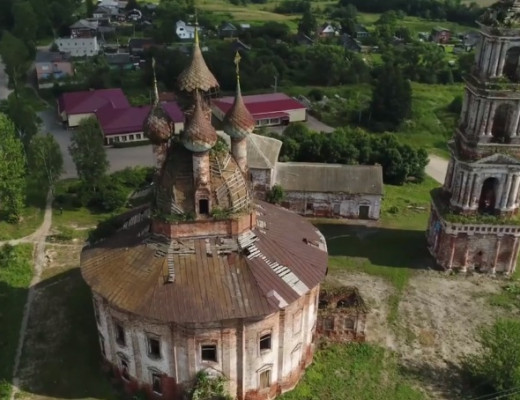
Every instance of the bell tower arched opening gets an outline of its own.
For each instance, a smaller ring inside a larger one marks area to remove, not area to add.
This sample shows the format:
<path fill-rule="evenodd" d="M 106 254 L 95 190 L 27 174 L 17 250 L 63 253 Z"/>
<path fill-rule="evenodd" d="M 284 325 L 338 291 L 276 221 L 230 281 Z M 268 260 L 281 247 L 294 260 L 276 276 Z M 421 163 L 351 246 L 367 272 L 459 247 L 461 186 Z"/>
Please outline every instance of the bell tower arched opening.
<path fill-rule="evenodd" d="M 479 213 L 484 214 L 493 214 L 495 211 L 497 196 L 497 191 L 499 182 L 497 178 L 487 178 L 483 183 L 480 196 L 479 203 Z"/>
<path fill-rule="evenodd" d="M 510 134 L 508 131 L 508 125 L 510 117 L 512 113 L 512 109 L 511 105 L 507 104 L 502 104 L 497 107 L 493 118 L 492 131 L 493 138 L 491 142 L 506 144 L 510 142 Z"/>
<path fill-rule="evenodd" d="M 520 64 L 519 62 L 520 58 L 520 47 L 512 47 L 507 51 L 504 65 L 503 70 L 503 75 L 507 77 L 510 81 L 515 82 L 520 82 L 520 68 L 519 70 Z"/>

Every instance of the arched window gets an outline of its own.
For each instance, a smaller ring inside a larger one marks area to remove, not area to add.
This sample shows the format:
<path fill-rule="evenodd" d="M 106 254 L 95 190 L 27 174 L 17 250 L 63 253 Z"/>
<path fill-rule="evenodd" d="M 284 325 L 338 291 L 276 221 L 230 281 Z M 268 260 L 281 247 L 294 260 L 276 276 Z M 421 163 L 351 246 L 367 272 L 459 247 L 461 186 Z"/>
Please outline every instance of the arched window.
<path fill-rule="evenodd" d="M 510 81 L 515 82 L 520 82 L 519 64 L 520 52 L 520 47 L 512 47 L 507 51 L 504 65 L 503 70 L 503 75 L 507 77 Z"/>
<path fill-rule="evenodd" d="M 494 143 L 510 143 L 510 133 L 508 130 L 508 124 L 511 117 L 513 111 L 511 105 L 507 104 L 502 104 L 497 107 L 493 118 L 492 133 Z"/>
<path fill-rule="evenodd" d="M 495 210 L 497 193 L 498 183 L 499 183 L 497 178 L 487 178 L 483 183 L 480 197 L 479 202 L 479 212 L 486 214 L 492 214 Z"/>

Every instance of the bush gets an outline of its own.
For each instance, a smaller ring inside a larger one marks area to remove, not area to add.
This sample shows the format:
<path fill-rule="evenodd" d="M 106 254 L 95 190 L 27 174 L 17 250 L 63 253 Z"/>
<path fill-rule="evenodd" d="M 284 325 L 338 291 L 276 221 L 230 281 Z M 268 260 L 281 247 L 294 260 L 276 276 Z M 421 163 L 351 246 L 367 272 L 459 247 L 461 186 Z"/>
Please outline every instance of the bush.
<path fill-rule="evenodd" d="M 460 114 L 462 110 L 463 99 L 462 96 L 456 96 L 448 106 L 447 108 L 448 110 L 449 111 L 456 114 Z"/>
<path fill-rule="evenodd" d="M 317 88 L 312 88 L 308 93 L 308 97 L 312 100 L 317 101 L 321 101 L 323 98 L 324 94 L 322 90 Z"/>
<path fill-rule="evenodd" d="M 114 216 L 98 223 L 97 227 L 93 230 L 89 232 L 88 239 L 89 243 L 94 243 L 100 240 L 108 237 L 115 233 L 122 225 L 121 219 L 116 216 Z"/>
<path fill-rule="evenodd" d="M 122 185 L 118 184 L 114 182 L 106 183 L 90 198 L 87 204 L 88 208 L 93 208 L 99 211 L 106 212 L 111 212 L 123 207 L 126 202 L 127 196 L 127 192 Z"/>
<path fill-rule="evenodd" d="M 477 339 L 482 346 L 482 350 L 477 354 L 469 357 L 466 361 L 466 366 L 468 371 L 475 380 L 475 382 L 483 383 L 489 386 L 489 392 L 498 392 L 511 390 L 520 387 L 520 369 L 519 365 L 520 355 L 520 321 L 511 319 L 499 319 L 492 326 L 482 328 Z M 507 399 L 520 400 L 520 394 L 517 390 L 508 394 Z"/>
<path fill-rule="evenodd" d="M 275 184 L 268 192 L 266 197 L 268 202 L 274 204 L 278 204 L 282 202 L 284 198 L 285 195 L 283 189 L 280 185 L 276 184 Z"/>
<path fill-rule="evenodd" d="M 120 171 L 114 172 L 111 176 L 111 180 L 115 182 L 123 185 L 127 187 L 136 189 L 146 185 L 152 181 L 153 175 L 153 168 L 137 167 L 132 168 L 126 168 Z"/>

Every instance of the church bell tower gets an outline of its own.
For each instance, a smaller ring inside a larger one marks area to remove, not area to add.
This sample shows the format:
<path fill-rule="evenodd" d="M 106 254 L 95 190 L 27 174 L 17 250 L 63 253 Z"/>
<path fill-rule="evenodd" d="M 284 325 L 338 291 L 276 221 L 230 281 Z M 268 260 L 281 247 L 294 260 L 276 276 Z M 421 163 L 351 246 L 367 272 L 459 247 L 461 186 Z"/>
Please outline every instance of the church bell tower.
<path fill-rule="evenodd" d="M 520 167 L 520 0 L 501 0 L 488 8 L 478 21 L 481 37 L 473 68 L 467 78 L 461 115 L 452 140 L 449 144 L 451 155 L 443 187 L 432 191 L 432 204 L 427 236 L 428 248 L 438 264 L 447 270 L 457 269 L 463 271 L 474 270 L 483 272 L 511 274 L 515 269 L 519 248 L 520 226 L 519 205 Z"/>

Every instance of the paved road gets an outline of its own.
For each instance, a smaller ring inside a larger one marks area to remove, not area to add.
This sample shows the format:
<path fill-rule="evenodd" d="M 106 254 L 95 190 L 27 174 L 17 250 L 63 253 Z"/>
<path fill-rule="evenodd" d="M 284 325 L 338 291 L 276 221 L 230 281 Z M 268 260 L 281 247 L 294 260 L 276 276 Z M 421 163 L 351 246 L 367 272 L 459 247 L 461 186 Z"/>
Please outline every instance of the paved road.
<path fill-rule="evenodd" d="M 448 161 L 436 155 L 430 154 L 429 157 L 430 160 L 428 165 L 426 167 L 425 172 L 434 179 L 438 182 L 442 184 L 444 181 L 446 173 L 448 166 Z"/>
<path fill-rule="evenodd" d="M 64 172 L 61 178 L 72 178 L 77 176 L 76 170 L 68 149 L 70 143 L 70 139 L 73 132 L 64 129 L 53 109 L 49 109 L 39 113 L 39 115 L 42 120 L 42 124 L 40 128 L 42 132 L 49 132 L 53 134 L 60 146 L 63 155 L 64 163 Z M 123 169 L 127 167 L 140 166 L 151 166 L 155 165 L 154 156 L 152 150 L 152 145 L 142 146 L 118 149 L 114 148 L 106 148 L 107 157 L 110 163 L 110 170 L 111 172 Z"/>

